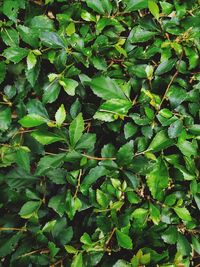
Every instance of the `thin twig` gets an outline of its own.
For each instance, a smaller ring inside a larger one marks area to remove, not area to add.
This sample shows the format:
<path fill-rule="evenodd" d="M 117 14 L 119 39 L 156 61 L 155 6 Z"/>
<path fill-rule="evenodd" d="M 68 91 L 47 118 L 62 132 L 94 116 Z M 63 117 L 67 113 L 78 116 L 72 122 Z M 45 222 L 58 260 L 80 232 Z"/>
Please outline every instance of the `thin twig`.
<path fill-rule="evenodd" d="M 114 234 L 117 229 L 116 227 L 114 228 L 113 229 L 107 241 L 106 240 L 106 245 L 108 245 L 112 238 Z"/>
<path fill-rule="evenodd" d="M 17 228 L 13 227 L 15 228 L 4 227 L 0 227 L 0 231 L 27 231 L 27 229 L 25 228 Z"/>
<path fill-rule="evenodd" d="M 63 259 L 62 259 L 58 261 L 57 262 L 50 265 L 50 267 L 53 267 L 58 265 L 59 263 L 61 267 L 62 265 L 63 267 Z"/>
<path fill-rule="evenodd" d="M 158 109 L 159 111 L 163 103 L 166 98 L 166 96 L 172 84 L 176 78 L 179 72 L 177 70 L 171 79 L 163 96 L 160 104 Z"/>
<path fill-rule="evenodd" d="M 82 173 L 82 169 L 80 169 L 80 170 L 77 182 L 76 190 L 74 196 L 75 199 L 77 195 L 80 187 L 81 179 Z"/>
<path fill-rule="evenodd" d="M 98 157 L 92 156 L 85 154 L 80 154 L 83 156 L 89 159 L 93 160 L 97 160 L 101 161 L 106 160 L 116 160 L 116 158 L 114 157 L 109 157 L 111 158 L 107 157 Z"/>
<path fill-rule="evenodd" d="M 178 75 L 179 73 L 178 69 L 172 77 L 163 96 L 160 104 L 158 110 L 159 111 L 163 103 L 166 98 L 168 92 L 172 84 Z M 177 70 L 181 62 L 183 55 L 183 51 L 178 61 L 177 68 Z"/>
<path fill-rule="evenodd" d="M 26 257 L 37 253 L 44 254 L 48 254 L 50 251 L 47 249 L 39 249 L 32 251 L 24 254 L 19 257 L 19 258 L 24 257 Z"/>

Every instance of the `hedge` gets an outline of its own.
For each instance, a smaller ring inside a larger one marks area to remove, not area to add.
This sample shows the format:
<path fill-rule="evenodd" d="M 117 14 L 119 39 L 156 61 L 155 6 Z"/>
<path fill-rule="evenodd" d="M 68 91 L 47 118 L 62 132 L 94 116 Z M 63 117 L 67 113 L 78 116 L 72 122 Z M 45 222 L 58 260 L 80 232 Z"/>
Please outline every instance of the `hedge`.
<path fill-rule="evenodd" d="M 0 200 L 0 266 L 52 266 L 90 267 L 94 266 L 109 267 L 139 267 L 143 266 L 176 267 L 200 266 L 200 209 L 199 154 L 200 124 L 199 120 L 200 80 L 199 58 L 200 48 L 200 2 L 196 0 L 72 0 L 0 0 L 1 51 L 0 58 L 0 143 L 0 185 L 1 189 Z"/>

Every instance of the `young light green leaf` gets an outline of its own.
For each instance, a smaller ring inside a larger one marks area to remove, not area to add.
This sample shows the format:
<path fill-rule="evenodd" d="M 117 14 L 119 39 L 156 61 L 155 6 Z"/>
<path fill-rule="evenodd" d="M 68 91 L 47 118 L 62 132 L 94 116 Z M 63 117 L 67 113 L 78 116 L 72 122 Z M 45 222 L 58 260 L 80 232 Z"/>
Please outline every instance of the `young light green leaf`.
<path fill-rule="evenodd" d="M 79 253 L 73 257 L 73 261 L 72 262 L 71 267 L 83 267 L 83 260 L 82 253 Z"/>
<path fill-rule="evenodd" d="M 149 10 L 156 19 L 160 18 L 159 17 L 159 8 L 155 0 L 148 0 L 148 6 Z"/>
<path fill-rule="evenodd" d="M 62 87 L 63 85 L 63 88 L 68 95 L 73 96 L 75 95 L 75 90 L 78 85 L 78 82 L 72 79 L 66 78 L 61 78 L 59 81 L 59 83 Z"/>
<path fill-rule="evenodd" d="M 179 217 L 180 218 L 184 221 L 191 221 L 192 219 L 190 214 L 186 207 L 175 207 L 174 210 Z"/>
<path fill-rule="evenodd" d="M 74 33 L 76 32 L 75 26 L 74 22 L 71 22 L 66 28 L 66 32 L 68 36 L 70 36 Z"/>
<path fill-rule="evenodd" d="M 35 131 L 31 133 L 31 136 L 35 138 L 37 141 L 43 145 L 46 145 L 54 143 L 62 140 L 63 142 L 64 138 L 56 134 L 50 132 L 44 131 Z"/>
<path fill-rule="evenodd" d="M 27 69 L 29 70 L 33 68 L 36 64 L 37 63 L 37 59 L 33 52 L 29 52 L 28 56 L 27 57 Z"/>
<path fill-rule="evenodd" d="M 36 215 L 37 212 L 41 205 L 41 202 L 39 201 L 29 201 L 27 202 L 22 206 L 20 211 L 19 214 L 22 218 L 27 219 L 28 219 L 34 215 Z"/>
<path fill-rule="evenodd" d="M 101 190 L 97 189 L 96 194 L 96 198 L 99 205 L 105 208 L 107 207 L 109 203 L 108 196 L 109 195 L 107 195 L 103 192 Z"/>
<path fill-rule="evenodd" d="M 47 119 L 37 114 L 32 113 L 34 114 L 29 114 L 25 116 L 18 121 L 23 127 L 28 128 L 38 126 L 42 124 L 47 123 L 48 121 Z"/>
<path fill-rule="evenodd" d="M 59 127 L 61 126 L 64 121 L 66 117 L 66 113 L 65 108 L 63 104 L 61 104 L 61 105 L 57 111 L 55 115 L 56 123 Z"/>

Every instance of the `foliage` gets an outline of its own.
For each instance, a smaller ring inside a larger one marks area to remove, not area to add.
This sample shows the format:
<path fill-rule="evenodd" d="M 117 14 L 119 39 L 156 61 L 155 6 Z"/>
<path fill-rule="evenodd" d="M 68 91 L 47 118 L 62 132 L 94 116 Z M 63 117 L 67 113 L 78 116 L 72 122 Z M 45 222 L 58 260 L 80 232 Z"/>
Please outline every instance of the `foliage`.
<path fill-rule="evenodd" d="M 0 222 L 0 266 L 67 266 L 78 267 L 103 266 L 107 267 L 144 266 L 177 267 L 198 265 L 200 257 L 200 233 L 199 222 L 200 210 L 199 153 L 200 127 L 199 121 L 200 77 L 199 71 L 200 33 L 200 8 L 198 0 L 111 0 L 84 0 L 80 1 L 50 0 L 0 0 L 1 51 L 0 74 L 1 91 L 0 114 L 1 165 L 0 178 L 1 191 L 0 202 L 1 215 Z"/>

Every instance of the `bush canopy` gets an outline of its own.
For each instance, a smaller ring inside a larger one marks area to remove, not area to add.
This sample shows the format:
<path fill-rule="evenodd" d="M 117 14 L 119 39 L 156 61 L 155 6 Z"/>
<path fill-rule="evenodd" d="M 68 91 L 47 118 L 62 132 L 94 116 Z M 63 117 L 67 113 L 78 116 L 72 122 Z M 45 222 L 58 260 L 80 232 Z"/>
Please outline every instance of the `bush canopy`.
<path fill-rule="evenodd" d="M 0 0 L 0 29 L 1 43 L 0 80 L 1 85 L 0 98 L 0 185 L 1 189 L 0 202 L 0 266 L 29 267 L 33 266 L 110 267 L 139 267 L 143 266 L 176 267 L 199 266 L 200 258 L 200 209 L 199 154 L 200 124 L 199 120 L 200 80 L 199 58 L 200 46 L 200 1 L 194 0 L 81 0 L 77 1 L 55 0 Z"/>

